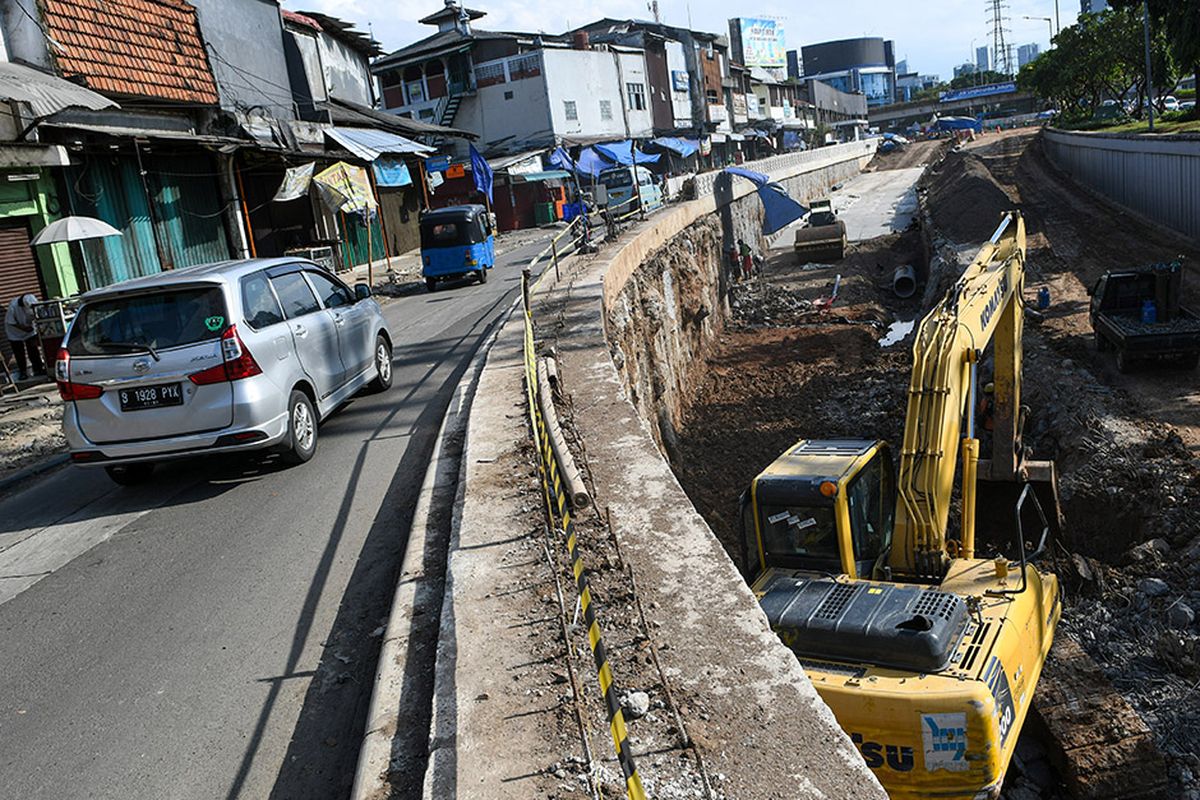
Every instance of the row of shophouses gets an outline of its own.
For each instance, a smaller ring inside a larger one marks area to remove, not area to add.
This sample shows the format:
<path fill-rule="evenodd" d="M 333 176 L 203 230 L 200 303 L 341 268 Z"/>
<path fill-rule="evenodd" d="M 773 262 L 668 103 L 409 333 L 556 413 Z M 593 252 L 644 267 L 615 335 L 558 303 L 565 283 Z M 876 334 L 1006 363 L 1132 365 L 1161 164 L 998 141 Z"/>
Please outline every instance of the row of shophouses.
<path fill-rule="evenodd" d="M 466 156 L 469 142 L 486 155 L 495 173 L 494 205 L 502 230 L 548 221 L 534 209 L 561 208 L 578 179 L 548 157 L 618 140 L 662 155 L 655 169 L 677 174 L 804 146 L 804 133 L 818 128 L 851 139 L 865 123 L 865 100 L 819 84 L 789 81 L 773 73 L 741 66 L 736 40 L 656 23 L 605 19 L 559 36 L 478 30 L 473 23 L 485 14 L 452 1 L 422 20 L 437 32 L 390 55 L 355 25 L 320 13 L 287 11 L 270 0 L 0 0 L 0 266 L 0 302 L 28 291 L 44 298 L 63 297 L 131 278 L 226 258 L 299 254 L 322 258 L 339 270 L 417 247 L 420 209 L 479 200 Z M 320 172 L 341 162 L 367 176 L 378 213 L 344 214 L 314 192 L 280 190 L 299 169 Z M 102 218 L 124 235 L 84 243 L 30 246 L 44 225 L 69 214 Z"/>
<path fill-rule="evenodd" d="M 435 149 L 421 143 L 466 135 L 377 110 L 376 84 L 369 63 L 382 53 L 377 42 L 345 21 L 316 13 L 292 13 L 267 0 L 0 0 L 0 302 L 27 292 L 49 299 L 161 271 L 230 258 L 300 254 L 316 256 L 338 269 L 411 249 L 417 244 L 416 217 L 425 200 L 420 161 Z M 361 215 L 340 211 L 314 191 L 297 191 L 284 200 L 277 198 L 290 169 L 320 172 L 341 162 L 368 178 L 378 211 Z M 81 243 L 31 246 L 31 240 L 46 224 L 71 214 L 101 218 L 124 234 Z"/>

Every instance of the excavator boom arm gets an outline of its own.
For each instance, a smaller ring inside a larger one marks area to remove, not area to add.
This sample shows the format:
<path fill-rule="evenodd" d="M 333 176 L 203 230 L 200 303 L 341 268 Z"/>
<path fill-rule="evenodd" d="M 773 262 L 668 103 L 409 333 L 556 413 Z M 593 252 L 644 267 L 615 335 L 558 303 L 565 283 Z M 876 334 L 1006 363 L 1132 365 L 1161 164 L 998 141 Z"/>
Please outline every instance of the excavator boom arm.
<path fill-rule="evenodd" d="M 1010 410 L 1019 407 L 1023 280 L 1026 246 L 1024 221 L 1019 212 L 1007 212 L 995 233 L 938 305 L 922 321 L 913 348 L 913 360 L 898 478 L 899 500 L 890 564 L 894 570 L 906 574 L 940 577 L 944 569 L 947 525 L 957 460 L 963 433 L 963 413 L 973 411 L 973 366 L 988 343 L 996 336 L 995 379 L 996 407 Z M 996 439 L 1016 440 L 1015 420 L 997 418 Z M 1015 454 L 1009 471 L 1015 471 Z M 1004 451 L 998 443 L 996 453 Z"/>

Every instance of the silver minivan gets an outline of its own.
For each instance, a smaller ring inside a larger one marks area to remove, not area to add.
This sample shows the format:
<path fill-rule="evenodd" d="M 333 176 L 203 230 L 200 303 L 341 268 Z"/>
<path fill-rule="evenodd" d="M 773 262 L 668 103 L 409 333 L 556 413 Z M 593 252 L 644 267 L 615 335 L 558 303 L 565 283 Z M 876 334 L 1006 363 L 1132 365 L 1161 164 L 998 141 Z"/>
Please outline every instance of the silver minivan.
<path fill-rule="evenodd" d="M 126 485 L 147 480 L 156 461 L 208 453 L 276 448 L 291 463 L 307 462 L 316 450 L 319 423 L 360 388 L 387 389 L 392 381 L 392 340 L 379 306 L 364 283 L 351 289 L 321 267 L 307 261 L 282 258 L 219 262 L 137 279 L 87 293 L 56 357 L 56 380 L 65 404 L 63 426 L 74 464 L 105 467 L 114 481 Z"/>

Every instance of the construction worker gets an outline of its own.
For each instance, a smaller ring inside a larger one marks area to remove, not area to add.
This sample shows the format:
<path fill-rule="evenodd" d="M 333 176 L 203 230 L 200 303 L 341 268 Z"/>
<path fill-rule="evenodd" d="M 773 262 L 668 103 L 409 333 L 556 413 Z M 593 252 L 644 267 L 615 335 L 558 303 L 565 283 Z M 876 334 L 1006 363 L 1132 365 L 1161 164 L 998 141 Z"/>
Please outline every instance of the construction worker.
<path fill-rule="evenodd" d="M 4 321 L 5 332 L 13 352 L 17 367 L 17 380 L 25 380 L 34 376 L 41 376 L 45 373 L 34 321 L 33 305 L 38 302 L 34 294 L 26 294 L 12 299 L 8 305 Z M 32 372 L 27 371 L 27 366 L 32 366 Z"/>
<path fill-rule="evenodd" d="M 984 387 L 983 394 L 980 399 L 979 406 L 980 427 L 985 431 L 990 432 L 994 431 L 995 398 L 994 400 L 994 383 L 988 382 Z"/>
<path fill-rule="evenodd" d="M 750 280 L 753 276 L 753 269 L 752 252 L 750 247 L 743 239 L 738 239 L 738 246 L 741 265 L 744 280 Z"/>

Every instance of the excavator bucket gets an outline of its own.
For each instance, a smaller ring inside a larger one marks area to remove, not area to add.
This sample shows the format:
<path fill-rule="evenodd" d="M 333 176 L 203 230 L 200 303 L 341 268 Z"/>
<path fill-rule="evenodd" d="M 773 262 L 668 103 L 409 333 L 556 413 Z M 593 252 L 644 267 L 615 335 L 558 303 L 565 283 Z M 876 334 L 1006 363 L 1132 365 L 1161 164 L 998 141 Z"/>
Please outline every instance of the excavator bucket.
<path fill-rule="evenodd" d="M 1020 556 L 1019 534 L 1024 540 L 1024 551 L 1031 557 L 1042 543 L 1043 528 L 1046 529 L 1045 545 L 1049 547 L 1062 536 L 1062 520 L 1056 476 L 1052 462 L 1026 462 L 1026 479 L 1006 480 L 994 480 L 986 478 L 981 474 L 976 484 L 975 556 L 981 558 L 1003 555 L 1015 560 Z M 1032 502 L 1018 505 L 1027 484 L 1032 490 Z"/>
<path fill-rule="evenodd" d="M 847 241 L 846 226 L 842 220 L 837 220 L 835 224 L 798 228 L 795 233 L 794 249 L 797 256 L 802 262 L 838 260 L 844 258 Z"/>

